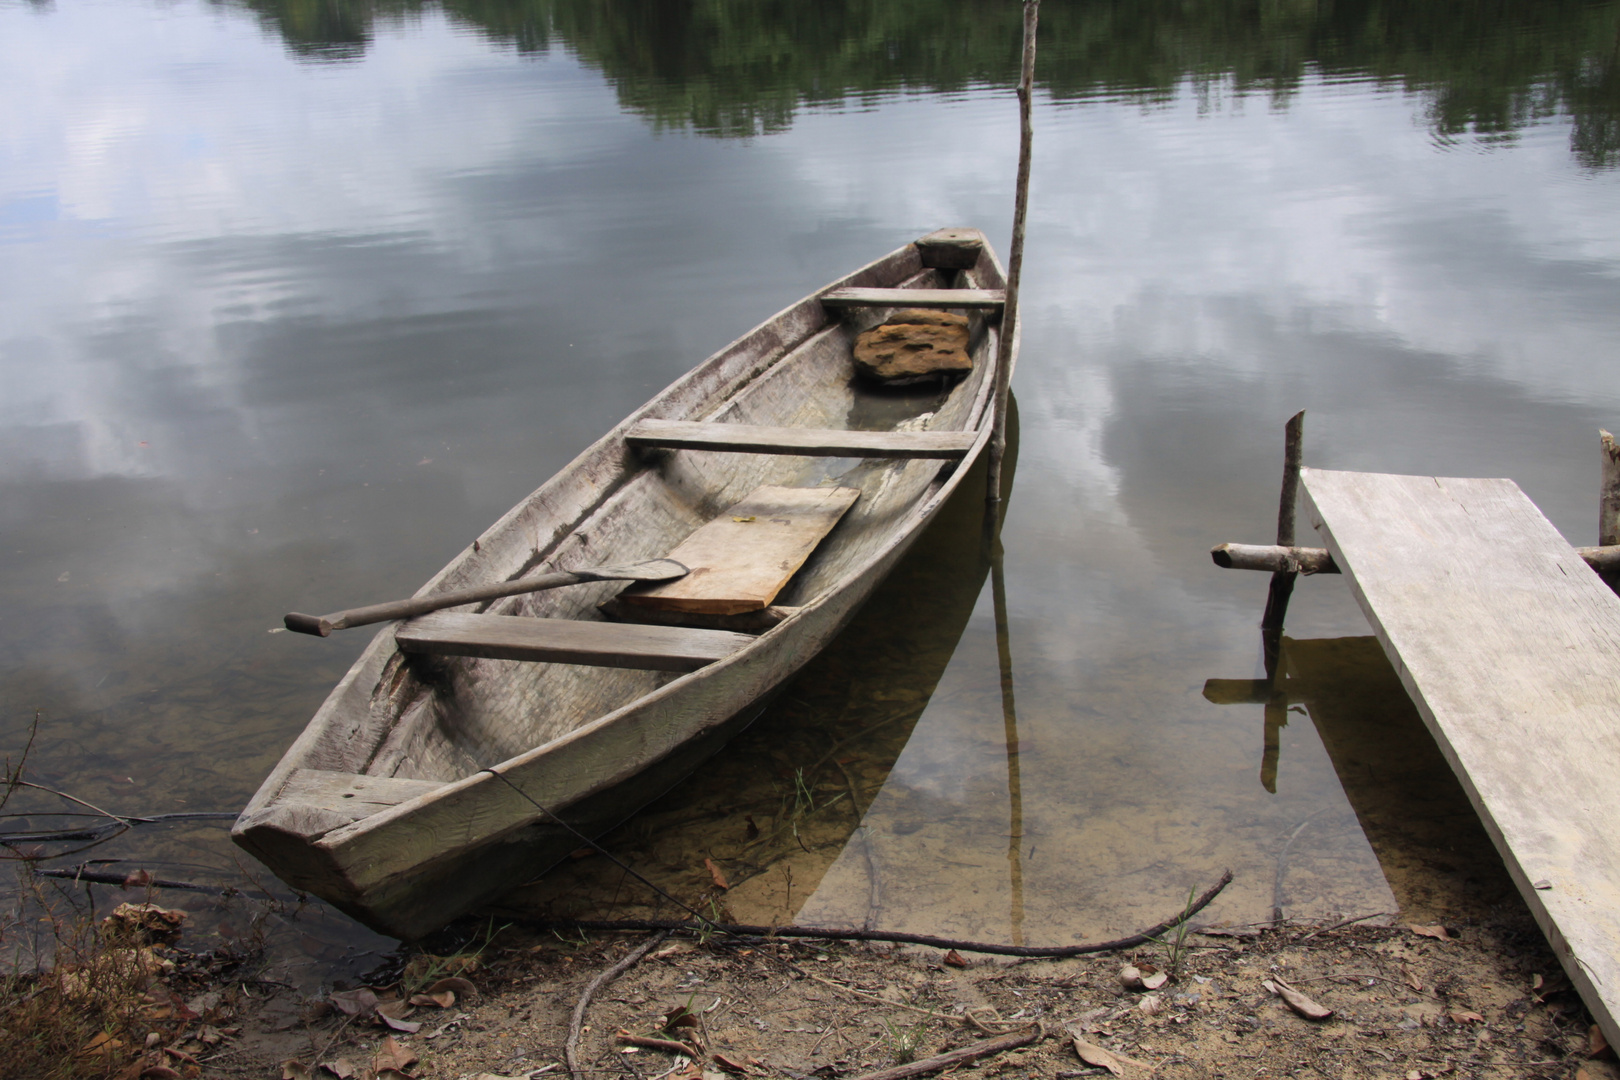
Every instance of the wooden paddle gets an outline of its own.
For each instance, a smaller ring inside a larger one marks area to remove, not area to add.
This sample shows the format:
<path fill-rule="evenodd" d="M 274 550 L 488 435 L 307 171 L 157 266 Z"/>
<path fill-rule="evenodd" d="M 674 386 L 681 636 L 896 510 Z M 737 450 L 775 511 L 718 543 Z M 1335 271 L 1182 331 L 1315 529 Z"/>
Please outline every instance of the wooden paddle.
<path fill-rule="evenodd" d="M 624 566 L 608 566 L 553 573 L 449 591 L 416 598 L 379 604 L 337 612 L 322 617 L 290 612 L 284 616 L 284 626 L 291 631 L 325 637 L 335 630 L 408 618 L 455 606 L 593 581 L 614 580 L 654 582 L 678 579 L 689 573 L 688 567 L 672 559 L 658 559 Z"/>

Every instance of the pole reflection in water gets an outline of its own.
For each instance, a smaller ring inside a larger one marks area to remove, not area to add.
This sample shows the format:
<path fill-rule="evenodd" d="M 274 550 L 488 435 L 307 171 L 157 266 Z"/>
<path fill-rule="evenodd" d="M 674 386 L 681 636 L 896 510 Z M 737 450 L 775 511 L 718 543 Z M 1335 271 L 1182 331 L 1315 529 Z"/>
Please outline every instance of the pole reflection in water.
<path fill-rule="evenodd" d="M 1003 558 L 1004 553 L 998 535 L 993 542 L 990 566 L 1006 747 L 1009 808 L 1008 870 L 1009 874 L 1011 943 L 1023 946 L 1023 881 L 1022 858 L 1023 823 L 1022 791 L 1019 760 L 1019 745 Z"/>
<path fill-rule="evenodd" d="M 1209 679 L 1203 696 L 1217 704 L 1264 704 L 1267 736 L 1262 756 L 1262 784 L 1275 791 L 1278 764 L 1275 716 L 1298 710 L 1311 718 L 1364 835 L 1372 847 L 1401 916 L 1412 922 L 1482 915 L 1516 893 L 1468 799 L 1374 637 L 1303 640 L 1282 637 L 1276 680 Z"/>

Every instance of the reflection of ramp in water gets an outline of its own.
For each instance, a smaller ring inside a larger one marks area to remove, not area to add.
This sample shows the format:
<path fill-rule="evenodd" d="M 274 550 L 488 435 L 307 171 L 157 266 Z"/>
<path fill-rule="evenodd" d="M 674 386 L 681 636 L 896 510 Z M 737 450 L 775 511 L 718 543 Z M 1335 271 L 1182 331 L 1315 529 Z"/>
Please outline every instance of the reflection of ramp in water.
<path fill-rule="evenodd" d="M 867 870 L 865 921 L 875 924 L 882 907 L 880 853 L 860 823 L 923 713 L 970 619 L 989 569 L 982 533 L 984 495 L 982 463 L 842 634 L 798 675 L 750 728 L 694 775 L 601 840 L 606 849 L 686 904 L 711 894 L 737 922 L 787 924 L 852 838 Z M 521 914 L 589 918 L 677 915 L 641 884 L 598 855 L 558 867 L 542 880 L 511 890 L 496 907 Z M 1003 479 L 1003 509 L 1010 494 L 1016 450 L 1016 406 L 1009 412 L 1009 451 Z M 721 894 L 705 859 L 710 860 L 731 887 Z"/>
<path fill-rule="evenodd" d="M 1404 918 L 1414 922 L 1473 916 L 1510 897 L 1512 887 L 1473 809 L 1374 637 L 1306 640 L 1283 638 L 1278 681 L 1210 679 L 1204 695 L 1215 702 L 1264 704 L 1266 731 L 1261 763 L 1262 780 L 1273 789 L 1279 765 L 1277 727 L 1302 706 L 1311 719 Z"/>

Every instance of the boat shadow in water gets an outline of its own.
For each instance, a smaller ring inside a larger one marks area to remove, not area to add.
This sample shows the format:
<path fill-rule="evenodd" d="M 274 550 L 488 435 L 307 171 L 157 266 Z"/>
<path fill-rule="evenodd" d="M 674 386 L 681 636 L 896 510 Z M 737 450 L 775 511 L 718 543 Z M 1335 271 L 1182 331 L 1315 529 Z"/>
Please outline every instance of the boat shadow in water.
<path fill-rule="evenodd" d="M 1260 782 L 1274 792 L 1279 768 L 1280 731 L 1292 714 L 1305 713 L 1313 723 L 1405 921 L 1419 922 L 1481 918 L 1493 907 L 1516 899 L 1516 891 L 1467 797 L 1374 636 L 1302 640 L 1283 637 L 1276 680 L 1209 679 L 1203 695 L 1213 703 L 1262 705 L 1265 710 Z"/>
<path fill-rule="evenodd" d="M 672 896 L 704 913 L 756 924 L 788 925 L 847 846 L 860 845 L 868 866 L 866 921 L 875 922 L 883 906 L 872 839 L 860 825 L 921 718 L 962 637 L 991 570 L 991 551 L 984 540 L 984 464 L 981 459 L 929 527 L 842 633 L 772 699 L 747 729 L 663 796 L 599 839 L 601 847 Z M 489 907 L 492 913 L 526 918 L 601 918 L 678 917 L 684 914 L 609 859 L 586 847 L 539 879 L 510 889 Z M 1018 415 L 1015 398 L 1010 402 L 1001 512 L 1010 500 L 1017 457 Z"/>

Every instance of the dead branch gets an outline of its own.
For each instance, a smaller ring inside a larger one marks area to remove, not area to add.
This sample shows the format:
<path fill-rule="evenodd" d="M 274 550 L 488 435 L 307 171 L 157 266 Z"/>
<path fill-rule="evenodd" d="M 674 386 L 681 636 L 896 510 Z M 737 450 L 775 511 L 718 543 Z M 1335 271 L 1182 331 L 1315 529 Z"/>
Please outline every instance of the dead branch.
<path fill-rule="evenodd" d="M 903 1080 L 950 1068 L 1004 1051 L 1032 1044 L 1044 1036 L 1044 1029 L 1037 1023 L 1021 1032 L 983 1041 L 927 1059 L 867 1074 L 855 1080 Z"/>
<path fill-rule="evenodd" d="M 1146 944 L 1205 908 L 1233 879 L 1228 869 L 1216 884 L 1171 918 L 1128 937 L 1096 943 L 1054 947 L 1020 946 L 968 941 L 911 933 L 811 927 L 776 927 L 705 922 L 701 924 L 666 920 L 577 920 L 536 922 L 537 926 L 604 932 L 650 930 L 720 933 L 742 938 L 797 938 L 834 941 L 855 941 L 921 945 L 943 949 L 1040 959 L 1052 959 L 1123 950 Z"/>
<path fill-rule="evenodd" d="M 572 1080 L 584 1080 L 584 1071 L 580 1068 L 578 1060 L 578 1046 L 581 1035 L 585 1013 L 596 992 L 602 987 L 628 970 L 653 949 L 670 936 L 668 930 L 653 935 L 615 964 L 598 975 L 586 987 L 574 1007 L 565 1044 L 565 1059 Z"/>

